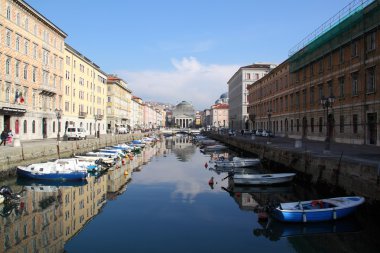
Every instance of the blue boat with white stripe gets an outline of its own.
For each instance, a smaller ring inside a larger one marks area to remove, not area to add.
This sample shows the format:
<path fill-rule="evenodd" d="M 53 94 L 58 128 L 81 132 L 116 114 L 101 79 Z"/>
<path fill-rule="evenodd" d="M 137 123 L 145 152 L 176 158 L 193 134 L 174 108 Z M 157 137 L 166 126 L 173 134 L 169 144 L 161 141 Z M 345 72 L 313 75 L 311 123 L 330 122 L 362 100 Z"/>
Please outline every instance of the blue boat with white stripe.
<path fill-rule="evenodd" d="M 364 203 L 365 199 L 359 196 L 351 196 L 347 197 L 341 197 L 317 200 L 302 201 L 298 202 L 282 203 L 273 210 L 273 216 L 277 219 L 281 221 L 288 222 L 313 222 L 330 221 L 340 219 L 349 215 L 353 213 L 360 205 Z"/>

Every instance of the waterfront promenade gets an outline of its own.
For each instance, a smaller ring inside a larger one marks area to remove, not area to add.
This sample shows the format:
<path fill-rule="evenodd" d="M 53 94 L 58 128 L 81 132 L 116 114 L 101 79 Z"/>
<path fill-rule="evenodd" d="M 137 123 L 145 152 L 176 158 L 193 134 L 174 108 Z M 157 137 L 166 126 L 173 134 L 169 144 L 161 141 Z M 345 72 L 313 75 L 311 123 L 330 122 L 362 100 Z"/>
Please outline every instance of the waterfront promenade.
<path fill-rule="evenodd" d="M 339 143 L 331 142 L 329 152 L 324 152 L 325 146 L 325 142 L 309 140 L 307 139 L 302 140 L 302 146 L 296 148 L 295 145 L 296 140 L 292 138 L 282 137 L 273 137 L 269 138 L 265 137 L 255 136 L 253 141 L 251 135 L 243 135 L 237 134 L 234 138 L 240 139 L 263 145 L 270 147 L 286 150 L 289 150 L 301 152 L 310 152 L 313 156 L 332 158 L 338 158 L 342 157 L 342 160 L 353 161 L 361 163 L 373 165 L 376 164 L 380 166 L 380 146 L 368 145 L 347 144 L 343 143 Z"/>

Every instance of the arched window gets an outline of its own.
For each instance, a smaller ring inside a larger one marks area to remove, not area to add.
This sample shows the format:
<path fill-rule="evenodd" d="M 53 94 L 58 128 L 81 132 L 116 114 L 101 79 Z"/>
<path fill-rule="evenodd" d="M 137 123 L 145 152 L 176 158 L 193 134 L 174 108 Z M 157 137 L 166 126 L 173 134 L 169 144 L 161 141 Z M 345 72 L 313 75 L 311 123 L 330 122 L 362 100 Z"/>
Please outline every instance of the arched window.
<path fill-rule="evenodd" d="M 18 35 L 16 38 L 16 42 L 15 47 L 16 51 L 19 51 L 20 42 L 20 38 Z"/>
<path fill-rule="evenodd" d="M 28 66 L 26 63 L 24 66 L 24 79 L 27 80 L 28 72 Z"/>
<path fill-rule="evenodd" d="M 20 62 L 18 61 L 16 61 L 15 68 L 15 76 L 18 77 L 19 77 L 19 68 Z"/>
<path fill-rule="evenodd" d="M 27 132 L 27 120 L 24 120 L 23 124 L 24 134 L 28 133 Z"/>
<path fill-rule="evenodd" d="M 35 131 L 35 120 L 33 120 L 32 123 L 32 132 L 34 135 Z"/>

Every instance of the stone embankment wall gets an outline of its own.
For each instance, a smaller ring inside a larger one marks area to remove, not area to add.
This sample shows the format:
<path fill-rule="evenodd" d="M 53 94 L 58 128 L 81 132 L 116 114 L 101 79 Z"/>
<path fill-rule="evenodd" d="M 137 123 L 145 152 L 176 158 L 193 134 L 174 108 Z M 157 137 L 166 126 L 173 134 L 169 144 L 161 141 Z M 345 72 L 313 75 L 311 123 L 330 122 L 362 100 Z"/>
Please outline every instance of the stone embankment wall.
<path fill-rule="evenodd" d="M 38 141 L 34 144 L 29 142 L 26 146 L 16 147 L 2 148 L 0 158 L 0 178 L 6 178 L 4 177 L 15 175 L 17 166 L 23 166 L 35 163 L 45 162 L 52 159 L 71 157 L 76 154 L 80 154 L 98 149 L 107 146 L 125 142 L 129 142 L 135 139 L 139 139 L 144 135 L 139 133 L 135 134 L 115 135 L 101 136 L 99 139 L 91 139 L 76 141 L 62 141 L 57 144 L 57 142 L 50 142 L 46 143 Z"/>
<path fill-rule="evenodd" d="M 248 139 L 243 139 L 219 135 L 210 133 L 210 137 L 226 144 L 244 151 L 256 154 L 262 159 L 269 161 L 271 163 L 278 163 L 284 165 L 279 167 L 283 169 L 287 167 L 298 172 L 297 177 L 307 182 L 316 183 L 323 183 L 333 187 L 338 187 L 346 191 L 347 194 L 360 195 L 372 200 L 380 200 L 380 186 L 379 167 L 374 164 L 368 164 L 358 161 L 350 160 L 339 157 L 332 157 L 314 154 L 300 150 L 288 150 L 264 144 L 256 143 Z"/>

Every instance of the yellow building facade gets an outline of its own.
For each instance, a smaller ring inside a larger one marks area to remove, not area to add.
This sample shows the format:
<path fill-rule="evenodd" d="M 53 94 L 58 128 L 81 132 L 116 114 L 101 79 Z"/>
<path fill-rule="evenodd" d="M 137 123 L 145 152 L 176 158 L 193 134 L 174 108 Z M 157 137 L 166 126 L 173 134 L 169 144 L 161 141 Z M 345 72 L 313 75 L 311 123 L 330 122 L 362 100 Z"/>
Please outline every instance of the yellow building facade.
<path fill-rule="evenodd" d="M 98 130 L 100 134 L 106 134 L 106 119 L 105 115 L 106 111 L 107 75 L 94 63 L 69 45 L 65 43 L 65 52 L 64 65 L 65 75 L 63 97 L 63 109 L 62 122 L 64 122 L 65 129 L 69 126 L 84 127 L 89 135 L 94 135 Z"/>
<path fill-rule="evenodd" d="M 130 130 L 131 128 L 131 107 L 132 91 L 127 87 L 127 83 L 122 79 L 116 76 L 109 75 L 107 79 L 107 114 L 107 131 L 110 133 L 118 133 L 118 131 L 122 126 Z"/>
<path fill-rule="evenodd" d="M 57 119 L 55 111 L 61 108 L 62 99 L 64 40 L 67 36 L 62 30 L 22 0 L 0 0 L 0 117 L 0 130 L 11 129 L 16 136 L 22 140 L 31 139 L 39 139 L 53 137 L 57 134 Z"/>

